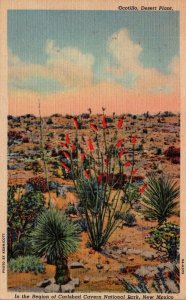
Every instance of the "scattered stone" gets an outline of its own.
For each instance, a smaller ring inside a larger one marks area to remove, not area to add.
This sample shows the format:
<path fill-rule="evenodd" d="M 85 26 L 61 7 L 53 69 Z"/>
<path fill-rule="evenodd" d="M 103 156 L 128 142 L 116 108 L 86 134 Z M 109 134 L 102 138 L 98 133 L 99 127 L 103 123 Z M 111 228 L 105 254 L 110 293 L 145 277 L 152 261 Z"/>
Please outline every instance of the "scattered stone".
<path fill-rule="evenodd" d="M 136 249 L 128 249 L 127 252 L 127 254 L 134 254 L 138 255 L 142 253 L 143 251 L 144 250 Z"/>
<path fill-rule="evenodd" d="M 70 263 L 69 266 L 70 269 L 83 268 L 84 268 L 84 264 L 80 262 L 74 261 Z"/>
<path fill-rule="evenodd" d="M 45 288 L 46 287 L 52 283 L 50 279 L 46 279 L 37 284 L 37 287 L 41 288 Z"/>
<path fill-rule="evenodd" d="M 171 291 L 174 291 L 174 293 L 179 293 L 180 292 L 178 287 L 175 283 L 174 281 L 169 278 L 166 278 L 166 283 L 167 285 Z"/>
<path fill-rule="evenodd" d="M 80 283 L 80 279 L 78 278 L 74 278 L 68 283 L 70 284 L 74 284 L 75 287 L 79 287 Z"/>
<path fill-rule="evenodd" d="M 96 264 L 96 268 L 99 270 L 103 269 L 103 265 L 101 264 Z"/>
<path fill-rule="evenodd" d="M 85 276 L 83 282 L 85 283 L 89 283 L 90 279 L 88 276 Z"/>
<path fill-rule="evenodd" d="M 156 255 L 152 252 L 148 251 L 143 251 L 142 253 L 142 257 L 146 259 L 147 260 L 153 260 L 154 259 Z"/>
<path fill-rule="evenodd" d="M 44 292 L 49 293 L 58 293 L 59 291 L 59 285 L 54 283 L 48 286 L 44 289 Z"/>
<path fill-rule="evenodd" d="M 62 285 L 61 288 L 62 293 L 71 293 L 75 292 L 75 287 L 73 283 L 70 282 L 65 285 Z"/>
<path fill-rule="evenodd" d="M 129 257 L 128 260 L 130 261 L 134 261 L 134 257 Z"/>
<path fill-rule="evenodd" d="M 122 273 L 126 273 L 127 270 L 126 269 L 124 265 L 122 264 L 119 269 L 119 272 Z"/>

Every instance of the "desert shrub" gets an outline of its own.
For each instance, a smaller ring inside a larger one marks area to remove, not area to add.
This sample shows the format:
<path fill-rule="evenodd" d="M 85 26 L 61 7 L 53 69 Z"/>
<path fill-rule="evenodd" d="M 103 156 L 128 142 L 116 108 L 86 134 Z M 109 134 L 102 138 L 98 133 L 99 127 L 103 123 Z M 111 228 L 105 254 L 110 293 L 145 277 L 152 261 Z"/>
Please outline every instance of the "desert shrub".
<path fill-rule="evenodd" d="M 157 155 L 161 155 L 162 153 L 162 149 L 161 148 L 157 148 L 156 151 L 155 155 L 156 154 Z"/>
<path fill-rule="evenodd" d="M 27 137 L 23 137 L 22 140 L 23 143 L 29 143 L 29 138 Z"/>
<path fill-rule="evenodd" d="M 130 226 L 128 227 L 133 226 L 136 224 L 136 220 L 135 215 L 129 212 L 123 212 L 117 215 L 119 216 L 116 216 L 117 218 L 123 221 L 123 225 Z"/>
<path fill-rule="evenodd" d="M 167 277 L 165 275 L 165 269 L 162 267 L 157 267 L 157 271 L 153 277 L 153 282 L 151 283 L 151 287 L 154 288 L 157 293 L 172 293 L 179 292 L 180 288 L 180 275 L 178 267 L 174 264 L 173 270 L 169 272 Z M 149 293 L 151 292 L 149 287 L 144 277 L 136 274 L 134 274 L 134 275 L 138 281 L 138 283 L 136 284 L 132 284 L 124 279 L 120 279 L 120 281 L 123 286 L 128 293 Z M 176 292 L 174 289 L 174 285 L 177 290 Z"/>
<path fill-rule="evenodd" d="M 58 156 L 58 152 L 57 149 L 52 149 L 51 156 L 53 157 L 57 157 Z"/>
<path fill-rule="evenodd" d="M 23 256 L 32 255 L 32 250 L 29 239 L 29 236 L 22 235 L 22 236 L 18 241 L 17 239 L 13 242 L 12 247 L 12 257 L 15 258 L 20 257 L 18 256 Z"/>
<path fill-rule="evenodd" d="M 50 125 L 53 124 L 53 121 L 50 117 L 46 122 L 46 124 Z"/>
<path fill-rule="evenodd" d="M 137 185 L 133 183 L 131 183 L 128 187 L 128 188 L 125 194 L 121 199 L 123 202 L 124 203 L 125 203 L 129 204 L 131 208 L 132 208 L 135 203 L 139 201 L 140 197 L 139 189 Z"/>
<path fill-rule="evenodd" d="M 122 196 L 126 194 L 129 187 L 132 182 L 134 177 L 138 170 L 135 167 L 135 145 L 137 141 L 137 134 L 133 135 L 130 140 L 131 144 L 131 152 L 126 154 L 123 148 L 124 138 L 118 139 L 118 131 L 121 130 L 123 123 L 123 118 L 118 120 L 117 128 L 110 133 L 108 124 L 109 120 L 103 113 L 102 118 L 102 128 L 98 128 L 96 124 L 90 122 L 90 126 L 94 133 L 93 138 L 87 137 L 79 138 L 79 124 L 75 118 L 73 120 L 76 130 L 75 140 L 70 140 L 66 135 L 66 143 L 62 145 L 65 156 L 67 157 L 67 161 L 62 161 L 61 164 L 63 169 L 66 173 L 71 174 L 76 190 L 80 200 L 80 207 L 84 208 L 83 217 L 86 217 L 88 235 L 91 246 L 96 250 L 100 250 L 102 246 L 106 244 L 111 235 L 122 221 L 115 217 L 117 212 L 122 212 L 127 204 L 120 200 Z M 75 150 L 77 154 L 77 159 L 73 159 L 73 154 Z M 111 135 L 111 141 L 108 141 L 106 134 Z"/>
<path fill-rule="evenodd" d="M 40 176 L 36 176 L 38 177 L 33 177 L 28 179 L 27 184 L 29 184 L 35 192 L 36 191 L 40 191 L 44 193 L 46 193 L 48 190 L 47 184 L 47 180 L 44 177 Z"/>
<path fill-rule="evenodd" d="M 172 157 L 171 162 L 174 164 L 180 164 L 180 157 Z"/>
<path fill-rule="evenodd" d="M 38 172 L 42 172 L 43 168 L 40 160 L 34 160 L 36 161 L 26 163 L 25 166 L 25 170 L 32 170 L 34 174 L 37 174 Z"/>
<path fill-rule="evenodd" d="M 8 257 L 19 255 L 15 253 L 26 253 L 26 247 L 28 248 L 27 242 L 25 239 L 30 233 L 33 229 L 36 223 L 38 215 L 44 210 L 44 197 L 42 193 L 38 191 L 33 191 L 25 193 L 22 193 L 22 191 L 16 187 L 11 187 L 8 191 L 8 213 L 7 217 L 8 229 Z"/>
<path fill-rule="evenodd" d="M 173 113 L 168 111 L 166 111 L 161 115 L 164 117 L 172 117 L 177 115 Z"/>
<path fill-rule="evenodd" d="M 140 143 L 136 149 L 138 151 L 143 151 L 144 149 L 142 142 L 141 145 Z"/>
<path fill-rule="evenodd" d="M 165 156 L 169 158 L 176 157 L 180 157 L 180 148 L 175 148 L 174 146 L 170 146 L 169 148 L 164 151 Z"/>
<path fill-rule="evenodd" d="M 22 135 L 21 132 L 17 131 L 8 131 L 8 138 L 11 139 L 22 139 Z"/>
<path fill-rule="evenodd" d="M 156 249 L 158 251 L 165 253 L 165 257 L 166 256 L 172 261 L 174 261 L 178 259 L 179 240 L 180 232 L 179 226 L 171 223 L 165 223 L 160 226 L 152 229 L 146 239 L 146 241 L 150 244 L 152 248 Z"/>
<path fill-rule="evenodd" d="M 79 227 L 81 232 L 87 232 L 88 228 L 86 219 L 85 218 L 81 218 L 79 219 L 75 221 L 73 221 L 77 224 L 78 224 Z"/>
<path fill-rule="evenodd" d="M 68 202 L 68 206 L 65 210 L 65 214 L 68 215 L 72 214 L 77 215 L 78 211 L 75 204 L 69 203 Z"/>
<path fill-rule="evenodd" d="M 28 272 L 43 273 L 45 269 L 43 264 L 41 263 L 40 259 L 34 256 L 20 256 L 15 259 L 11 259 L 9 263 L 9 267 L 10 271 L 15 272 Z"/>
<path fill-rule="evenodd" d="M 50 132 L 46 135 L 50 138 L 54 138 L 54 133 L 52 132 Z"/>
<path fill-rule="evenodd" d="M 147 218 L 155 220 L 157 220 L 160 226 L 163 222 L 164 222 L 171 216 L 176 214 L 176 210 L 175 210 L 178 203 L 177 199 L 179 195 L 179 188 L 176 181 L 175 181 L 169 177 L 163 174 L 159 177 L 157 177 L 154 175 L 150 176 L 147 185 L 142 201 L 142 203 L 145 208 L 143 212 Z"/>

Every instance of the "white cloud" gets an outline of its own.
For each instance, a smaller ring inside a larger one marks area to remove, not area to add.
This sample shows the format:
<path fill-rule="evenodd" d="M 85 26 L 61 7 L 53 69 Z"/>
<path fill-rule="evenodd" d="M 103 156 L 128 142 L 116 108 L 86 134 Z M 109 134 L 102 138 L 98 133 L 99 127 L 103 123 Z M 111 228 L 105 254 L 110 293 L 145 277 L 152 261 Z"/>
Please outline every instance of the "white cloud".
<path fill-rule="evenodd" d="M 89 54 L 85 54 L 81 52 L 78 48 L 72 48 L 68 47 L 62 48 L 56 47 L 52 40 L 48 40 L 46 44 L 45 50 L 47 54 L 47 61 L 46 65 L 50 73 L 54 78 L 62 83 L 67 87 L 75 88 L 77 87 L 86 86 L 91 84 L 93 80 L 93 73 L 92 68 L 94 63 L 94 59 L 93 55 Z"/>
<path fill-rule="evenodd" d="M 115 33 L 109 38 L 107 48 L 109 53 L 111 54 L 115 61 L 115 66 L 113 63 L 109 63 L 105 68 L 106 72 L 112 74 L 116 79 L 120 79 L 128 72 L 133 73 L 135 79 L 134 83 L 132 87 L 137 90 L 141 91 L 145 90 L 146 92 L 157 91 L 157 92 L 164 91 L 159 87 L 166 86 L 166 92 L 176 90 L 178 89 L 179 61 L 178 57 L 173 58 L 173 59 L 170 63 L 170 74 L 164 74 L 158 70 L 154 68 L 145 68 L 140 60 L 140 55 L 143 51 L 143 48 L 138 44 L 133 41 L 130 37 L 128 30 L 125 28 Z"/>
<path fill-rule="evenodd" d="M 94 62 L 94 57 L 90 54 L 83 53 L 77 48 L 62 48 L 56 47 L 54 41 L 48 40 L 45 46 L 45 51 L 47 54 L 47 59 L 46 63 L 42 65 L 38 64 L 33 64 L 22 62 L 19 57 L 13 54 L 11 50 L 9 52 L 9 80 L 25 80 L 26 77 L 35 76 L 41 76 L 44 78 L 49 78 L 55 80 L 63 85 L 65 88 L 70 89 L 84 87 L 92 84 L 93 78 L 93 72 L 92 70 Z"/>

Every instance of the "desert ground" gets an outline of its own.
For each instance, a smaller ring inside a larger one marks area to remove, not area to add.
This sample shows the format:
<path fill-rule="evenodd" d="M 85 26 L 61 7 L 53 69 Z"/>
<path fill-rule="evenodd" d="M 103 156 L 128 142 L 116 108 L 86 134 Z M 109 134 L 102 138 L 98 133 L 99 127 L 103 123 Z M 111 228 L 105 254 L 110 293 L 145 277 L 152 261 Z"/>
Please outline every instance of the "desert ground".
<path fill-rule="evenodd" d="M 149 283 L 152 279 L 153 268 L 163 263 L 168 266 L 169 262 L 161 261 L 161 255 L 144 240 L 151 228 L 157 225 L 156 221 L 146 220 L 141 211 L 140 202 L 131 209 L 136 218 L 135 226 L 120 226 L 113 234 L 100 253 L 87 246 L 88 237 L 86 232 L 81 232 L 81 244 L 78 250 L 68 258 L 69 264 L 76 262 L 77 267 L 70 267 L 71 278 L 79 278 L 79 283 L 75 291 L 88 292 L 93 291 L 126 292 L 120 280 L 124 278 L 133 284 L 137 281 L 133 274 L 135 272 L 146 277 Z M 125 137 L 125 149 L 130 148 L 130 137 L 137 133 L 135 158 L 138 174 L 144 182 L 152 172 L 158 175 L 165 173 L 171 175 L 179 185 L 180 175 L 180 166 L 179 157 L 173 158 L 165 156 L 165 151 L 170 147 L 180 148 L 180 115 L 163 113 L 156 115 L 124 115 L 123 126 L 118 135 L 118 139 Z M 27 115 L 18 117 L 8 116 L 8 186 L 20 185 L 24 191 L 29 178 L 41 176 L 45 177 L 41 148 L 40 125 L 40 118 L 32 115 Z M 64 212 L 69 203 L 76 205 L 79 201 L 72 180 L 64 175 L 59 166 L 61 151 L 60 143 L 64 142 L 66 133 L 68 133 L 70 140 L 74 139 L 76 131 L 71 117 L 57 114 L 43 118 L 43 128 L 44 144 L 47 160 L 49 182 L 58 183 L 59 190 L 57 194 L 55 188 L 50 190 L 50 196 L 55 207 Z M 45 267 L 45 273 L 26 273 L 8 272 L 8 289 L 16 291 L 45 291 L 37 286 L 42 280 L 54 277 L 55 266 L 44 261 Z M 94 140 L 95 132 L 90 128 L 89 123 L 95 123 L 101 129 L 101 115 L 94 115 L 82 114 L 79 118 L 82 125 L 78 132 L 86 151 L 86 138 Z M 106 135 L 108 142 L 117 125 L 120 116 L 108 116 L 109 120 Z M 179 205 L 177 216 L 172 216 L 169 221 L 179 225 Z M 45 192 L 45 203 L 48 203 L 49 193 Z M 69 218 L 75 219 L 79 216 L 71 214 Z M 102 268 L 98 269 L 96 264 L 101 264 Z"/>

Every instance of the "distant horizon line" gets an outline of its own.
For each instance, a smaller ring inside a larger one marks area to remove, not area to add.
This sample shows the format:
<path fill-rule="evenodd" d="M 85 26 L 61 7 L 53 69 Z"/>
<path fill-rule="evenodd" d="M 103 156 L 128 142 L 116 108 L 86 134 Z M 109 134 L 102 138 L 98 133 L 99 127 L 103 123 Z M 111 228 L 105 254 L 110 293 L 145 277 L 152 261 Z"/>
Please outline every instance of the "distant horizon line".
<path fill-rule="evenodd" d="M 180 113 L 180 111 L 172 112 L 174 111 L 170 111 L 164 110 L 166 111 L 154 112 L 150 111 L 146 111 L 142 113 L 137 113 L 129 112 L 117 114 L 115 112 L 115 116 L 121 116 L 121 115 L 125 116 L 130 115 L 134 116 L 134 115 L 138 116 L 142 116 L 148 113 L 152 116 L 156 116 L 167 113 L 174 115 L 179 115 Z M 81 114 L 77 114 L 71 113 L 73 114 L 67 113 L 64 115 L 65 114 L 57 113 L 57 112 L 50 115 L 43 115 L 41 114 L 42 117 L 53 117 L 58 116 L 63 117 L 65 118 L 66 116 L 75 117 L 80 117 L 83 115 L 97 116 L 101 116 L 103 113 L 93 113 L 89 114 L 88 112 L 82 112 Z M 40 117 L 40 115 L 38 114 L 28 113 L 24 113 L 26 114 L 19 115 L 7 114 L 7 117 L 24 117 L 29 116 Z M 104 114 L 109 117 L 109 116 L 113 116 L 114 111 L 113 113 L 112 113 L 107 114 L 105 112 Z"/>

